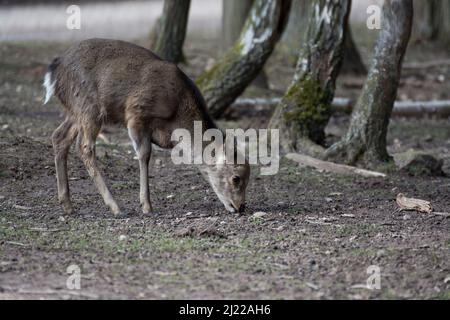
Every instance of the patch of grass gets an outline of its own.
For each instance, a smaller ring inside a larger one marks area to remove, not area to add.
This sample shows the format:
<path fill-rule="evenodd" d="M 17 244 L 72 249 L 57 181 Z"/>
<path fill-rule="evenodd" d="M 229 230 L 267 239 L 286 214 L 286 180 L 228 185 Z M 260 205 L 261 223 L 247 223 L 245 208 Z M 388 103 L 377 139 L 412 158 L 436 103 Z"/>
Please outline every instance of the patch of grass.
<path fill-rule="evenodd" d="M 440 292 L 434 297 L 433 298 L 433 299 L 444 300 L 450 300 L 450 290 L 445 290 L 441 292 Z"/>

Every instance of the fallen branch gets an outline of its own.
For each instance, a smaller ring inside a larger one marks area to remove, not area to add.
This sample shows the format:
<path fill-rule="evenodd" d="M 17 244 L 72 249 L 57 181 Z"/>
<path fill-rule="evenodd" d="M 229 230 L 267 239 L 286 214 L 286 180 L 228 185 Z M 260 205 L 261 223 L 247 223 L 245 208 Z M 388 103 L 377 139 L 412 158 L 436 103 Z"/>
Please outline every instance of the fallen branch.
<path fill-rule="evenodd" d="M 442 118 L 450 117 L 450 100 L 435 100 L 431 101 L 399 101 L 395 102 L 392 114 L 393 117 L 415 117 L 432 116 Z M 274 107 L 280 103 L 281 98 L 239 98 L 230 106 L 235 109 L 254 108 L 257 106 L 262 107 Z M 354 100 L 347 98 L 343 98 L 335 97 L 332 103 L 332 112 L 351 113 L 353 109 Z"/>
<path fill-rule="evenodd" d="M 6 241 L 5 243 L 13 245 L 22 246 L 20 247 L 25 247 L 29 246 L 28 244 L 24 244 L 19 242 L 13 241 Z"/>
<path fill-rule="evenodd" d="M 431 204 L 429 201 L 421 200 L 422 199 L 409 198 L 405 197 L 402 193 L 399 193 L 396 198 L 396 202 L 402 211 L 403 210 L 412 210 L 420 212 L 429 213 L 431 213 L 433 209 L 432 208 Z"/>
<path fill-rule="evenodd" d="M 298 163 L 303 166 L 308 166 L 313 167 L 320 170 L 341 174 L 348 175 L 358 175 L 366 177 L 386 177 L 386 174 L 379 172 L 372 171 L 350 166 L 321 160 L 308 156 L 295 153 L 291 153 L 286 155 L 286 159 L 287 158 Z"/>

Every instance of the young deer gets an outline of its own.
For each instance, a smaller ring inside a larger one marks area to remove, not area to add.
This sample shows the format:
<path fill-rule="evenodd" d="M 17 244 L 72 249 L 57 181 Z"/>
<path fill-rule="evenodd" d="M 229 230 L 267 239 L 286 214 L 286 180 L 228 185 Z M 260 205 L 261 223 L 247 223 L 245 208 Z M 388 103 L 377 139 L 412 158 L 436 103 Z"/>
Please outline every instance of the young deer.
<path fill-rule="evenodd" d="M 194 128 L 194 121 L 201 121 L 203 131 L 216 127 L 207 112 L 205 103 L 200 92 L 193 82 L 174 64 L 164 61 L 148 50 L 128 42 L 102 39 L 91 39 L 83 41 L 67 50 L 63 56 L 53 60 L 45 76 L 44 85 L 46 89 L 45 104 L 53 94 L 59 98 L 66 112 L 66 119 L 53 133 L 52 140 L 54 148 L 58 193 L 58 199 L 67 215 L 73 211 L 70 197 L 67 173 L 67 157 L 71 145 L 77 138 L 77 145 L 81 158 L 101 195 L 114 214 L 119 216 L 123 214 L 110 192 L 98 167 L 95 156 L 95 141 L 103 125 L 108 124 L 122 125 L 127 128 L 139 161 L 140 173 L 140 202 L 144 213 L 153 212 L 149 194 L 148 171 L 152 143 L 164 148 L 173 148 L 176 143 L 171 141 L 171 133 L 178 128 L 183 128 L 192 132 Z M 247 165 L 217 163 L 201 168 L 220 200 L 230 212 L 240 211 L 244 210 L 245 192 L 249 178 L 250 169 Z"/>

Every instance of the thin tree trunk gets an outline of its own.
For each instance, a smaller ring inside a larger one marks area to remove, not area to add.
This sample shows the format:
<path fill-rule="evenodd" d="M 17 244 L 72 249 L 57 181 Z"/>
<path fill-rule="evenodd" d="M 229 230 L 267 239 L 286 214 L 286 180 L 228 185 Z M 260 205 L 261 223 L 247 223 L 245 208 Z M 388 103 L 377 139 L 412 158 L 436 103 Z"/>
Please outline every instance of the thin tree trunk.
<path fill-rule="evenodd" d="M 284 29 L 288 16 L 291 0 L 256 0 L 249 15 L 240 37 L 232 48 L 227 51 L 222 58 L 210 71 L 206 72 L 198 78 L 197 83 L 202 91 L 211 114 L 216 117 L 220 116 L 225 110 L 245 89 L 256 77 L 261 71 L 266 61 L 270 56 Z"/>
<path fill-rule="evenodd" d="M 224 50 L 228 50 L 235 42 L 239 37 L 254 2 L 254 0 L 222 0 L 223 13 L 222 16 L 222 45 Z"/>
<path fill-rule="evenodd" d="M 413 29 L 413 37 L 419 40 L 423 40 L 427 41 L 432 40 L 436 40 L 439 32 L 439 8 L 441 0 L 414 0 L 415 13 Z"/>
<path fill-rule="evenodd" d="M 367 69 L 363 62 L 359 51 L 354 41 L 350 25 L 347 28 L 347 32 L 345 37 L 344 52 L 344 58 L 341 70 L 341 73 L 345 74 L 362 75 L 367 75 Z"/>
<path fill-rule="evenodd" d="M 286 30 L 281 41 L 283 45 L 287 50 L 288 53 L 297 58 L 299 52 L 302 44 L 305 38 L 308 25 L 308 19 L 310 15 L 311 4 L 310 1 L 300 0 L 292 0 L 292 6 Z"/>
<path fill-rule="evenodd" d="M 183 50 L 183 46 L 186 34 L 187 25 L 190 6 L 190 0 L 165 0 L 164 3 L 163 13 L 161 17 L 156 23 L 155 28 L 156 39 L 153 48 L 154 52 L 164 59 L 176 63 L 182 62 L 184 59 Z"/>
<path fill-rule="evenodd" d="M 307 38 L 298 59 L 297 68 L 292 82 L 274 113 L 269 125 L 272 129 L 276 128 L 280 130 L 280 143 L 283 150 L 289 152 L 300 151 L 316 155 L 321 149 L 318 144 L 324 143 L 325 137 L 324 129 L 328 122 L 331 113 L 330 108 L 335 88 L 335 81 L 339 71 L 343 56 L 344 40 L 351 4 L 350 0 L 339 1 L 335 0 L 314 0 L 310 16 Z"/>
<path fill-rule="evenodd" d="M 450 41 L 450 0 L 414 0 L 414 6 L 415 10 L 414 14 L 413 39 L 421 41 L 436 41 L 440 40 L 445 41 Z"/>
<path fill-rule="evenodd" d="M 223 4 L 222 31 L 222 39 L 224 50 L 228 50 L 239 38 L 253 4 L 255 0 L 222 0 Z M 252 85 L 265 89 L 269 88 L 268 80 L 264 70 L 261 70 L 257 77 L 253 80 Z"/>
<path fill-rule="evenodd" d="M 373 167 L 390 160 L 386 147 L 386 136 L 389 121 L 396 97 L 399 82 L 402 63 L 411 33 L 413 14 L 412 0 L 385 0 L 383 7 L 383 24 L 375 48 L 375 53 L 372 65 L 367 80 L 353 112 L 349 129 L 343 139 L 327 150 L 326 159 L 333 159 L 350 164 L 362 161 L 369 167 Z"/>

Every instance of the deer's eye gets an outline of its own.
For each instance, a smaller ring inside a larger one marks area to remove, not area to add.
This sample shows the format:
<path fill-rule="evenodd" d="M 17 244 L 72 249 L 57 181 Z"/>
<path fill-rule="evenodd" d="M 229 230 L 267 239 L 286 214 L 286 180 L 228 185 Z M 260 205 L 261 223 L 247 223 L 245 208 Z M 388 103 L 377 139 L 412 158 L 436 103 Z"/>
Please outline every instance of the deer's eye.
<path fill-rule="evenodd" d="M 235 176 L 232 177 L 232 180 L 233 184 L 238 185 L 240 182 L 240 177 L 235 175 Z"/>

